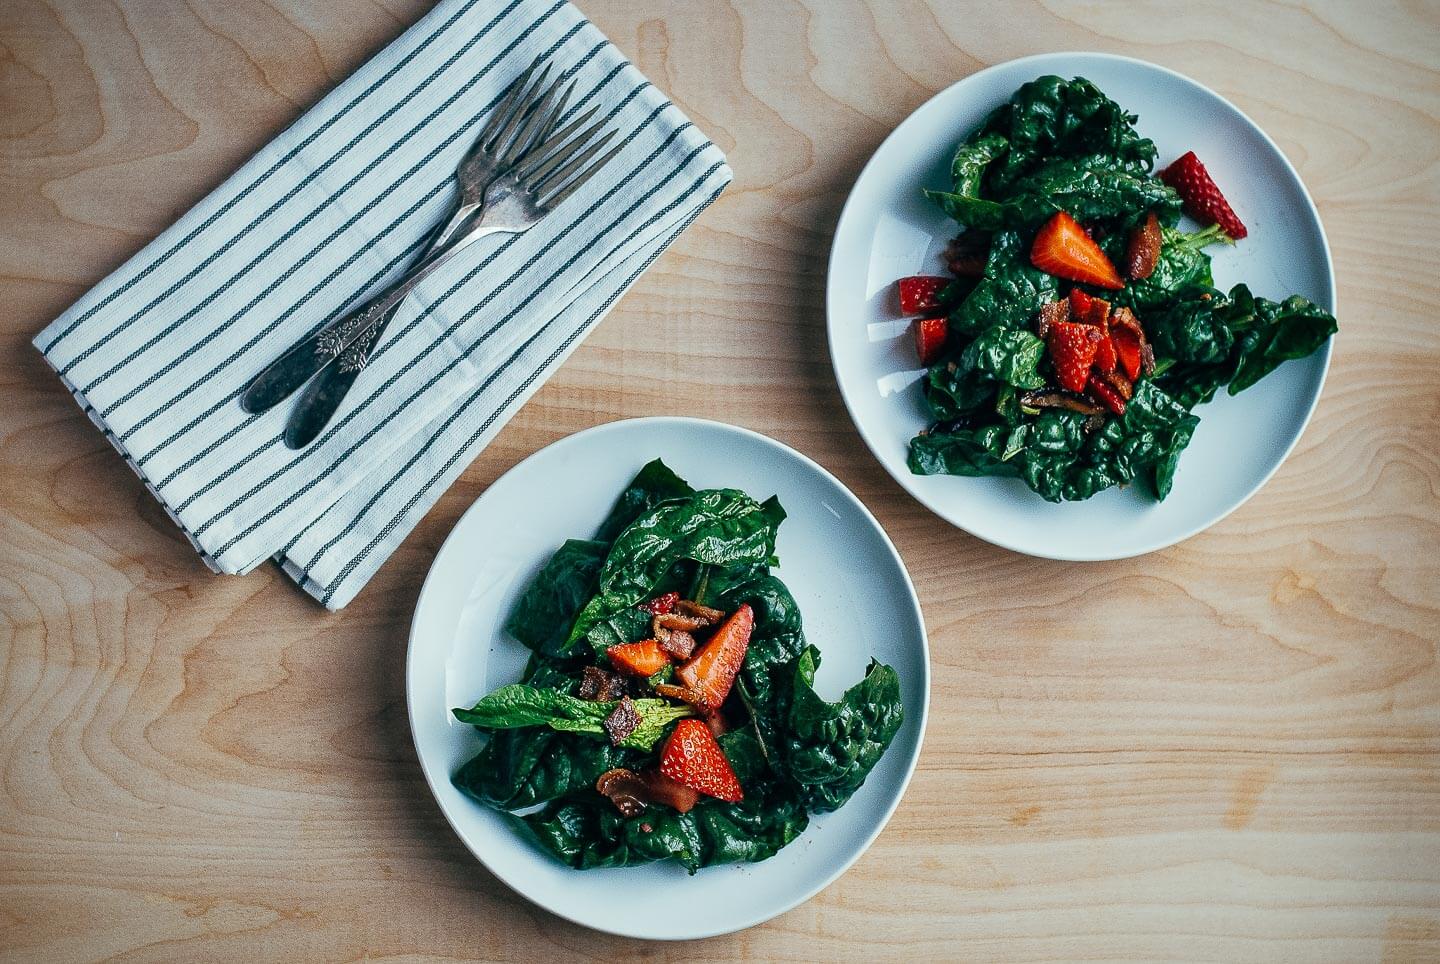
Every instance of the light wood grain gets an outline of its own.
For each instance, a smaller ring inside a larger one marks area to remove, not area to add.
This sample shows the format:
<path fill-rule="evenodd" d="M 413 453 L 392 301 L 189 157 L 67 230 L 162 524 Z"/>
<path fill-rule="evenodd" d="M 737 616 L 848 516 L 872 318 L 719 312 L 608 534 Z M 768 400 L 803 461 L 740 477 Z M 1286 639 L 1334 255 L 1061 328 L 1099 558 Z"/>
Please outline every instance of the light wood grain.
<path fill-rule="evenodd" d="M 1440 7 L 1433 3 L 1230 3 L 1194 0 L 1142 16 L 1133 5 L 825 0 L 580 0 L 584 11 L 728 153 L 737 179 L 459 481 L 352 606 L 330 617 L 268 567 L 241 579 L 210 576 L 27 345 L 33 334 L 424 10 L 415 0 L 333 3 L 305 0 L 0 0 L 0 955 L 17 960 L 605 959 L 1150 959 L 1400 961 L 1440 958 L 1440 320 L 1440 120 Z M 429 561 L 462 510 L 503 471 L 547 442 L 613 418 L 668 413 L 714 417 L 763 431 L 820 460 L 868 502 L 905 555 L 925 605 L 934 659 L 933 713 L 919 772 L 888 830 L 848 875 L 806 905 L 747 933 L 687 945 L 649 946 L 581 931 L 523 902 L 479 868 L 449 832 L 423 785 L 405 726 L 401 669 L 409 615 Z M 909 500 L 866 453 L 841 407 L 824 349 L 822 291 L 828 240 L 848 186 L 883 135 L 933 92 L 987 63 L 1058 49 L 1101 49 L 1158 61 L 1214 86 L 1274 135 L 1315 195 L 1334 247 L 1343 327 L 1320 409 L 1293 456 L 1256 499 L 1202 536 L 1139 560 L 1073 566 L 1018 557 L 950 529 Z"/>

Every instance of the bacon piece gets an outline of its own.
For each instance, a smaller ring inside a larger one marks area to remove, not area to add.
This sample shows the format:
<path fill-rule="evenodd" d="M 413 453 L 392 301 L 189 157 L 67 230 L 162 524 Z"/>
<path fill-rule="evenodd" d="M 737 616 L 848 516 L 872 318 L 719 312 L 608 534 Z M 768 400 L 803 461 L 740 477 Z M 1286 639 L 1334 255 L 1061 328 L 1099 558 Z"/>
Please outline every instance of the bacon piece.
<path fill-rule="evenodd" d="M 1051 328 L 1057 323 L 1070 321 L 1070 304 L 1068 298 L 1042 305 L 1037 320 L 1037 335 L 1043 339 L 1047 337 Z"/>
<path fill-rule="evenodd" d="M 683 615 L 705 620 L 709 623 L 717 623 L 725 617 L 724 611 L 703 605 L 697 602 L 681 599 L 675 604 L 675 611 Z"/>
<path fill-rule="evenodd" d="M 664 651 L 677 660 L 685 660 L 689 658 L 697 644 L 693 635 L 682 630 L 666 630 L 663 636 L 657 635 L 657 640 Z"/>
<path fill-rule="evenodd" d="M 1128 237 L 1125 264 L 1127 277 L 1131 280 L 1139 280 L 1147 278 L 1153 273 L 1158 263 L 1162 245 L 1162 235 L 1157 216 L 1153 211 L 1148 213 L 1144 223 L 1132 231 Z"/>
<path fill-rule="evenodd" d="M 608 717 L 603 721 L 603 725 L 613 745 L 619 745 L 639 727 L 641 718 L 632 700 L 627 696 L 622 698 Z"/>
<path fill-rule="evenodd" d="M 709 625 L 709 621 L 698 617 L 674 613 L 655 615 L 652 620 L 652 627 L 657 638 L 660 630 L 679 630 L 692 633 Z"/>
<path fill-rule="evenodd" d="M 626 687 L 623 679 L 596 666 L 586 666 L 582 672 L 579 697 L 585 700 L 608 702 L 618 699 L 625 695 Z"/>

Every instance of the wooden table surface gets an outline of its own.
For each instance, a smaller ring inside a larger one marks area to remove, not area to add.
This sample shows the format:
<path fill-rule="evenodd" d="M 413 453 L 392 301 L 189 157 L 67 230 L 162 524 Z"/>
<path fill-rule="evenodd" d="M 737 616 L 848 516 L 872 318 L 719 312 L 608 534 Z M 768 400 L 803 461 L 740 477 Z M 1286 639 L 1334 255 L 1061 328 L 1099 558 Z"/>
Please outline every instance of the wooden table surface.
<path fill-rule="evenodd" d="M 10 959 L 339 960 L 358 958 L 1015 959 L 1411 960 L 1440 955 L 1440 286 L 1440 5 L 1182 2 L 1141 19 L 1129 5 L 831 0 L 579 0 L 584 11 L 727 152 L 737 178 L 454 486 L 353 604 L 329 616 L 269 566 L 244 577 L 211 576 L 28 345 L 34 334 L 425 9 L 417 0 L 0 0 L 0 661 L 0 955 Z M 650 945 L 594 934 L 539 911 L 487 874 L 448 830 L 421 779 L 406 723 L 402 675 L 408 620 L 428 564 L 459 515 L 499 474 L 546 443 L 611 419 L 657 413 L 716 417 L 770 434 L 822 462 L 871 506 L 904 555 L 924 604 L 934 660 L 933 709 L 920 768 L 889 828 L 848 874 L 810 902 L 753 931 L 691 944 Z M 829 238 L 849 186 L 881 138 L 932 93 L 983 66 L 1037 51 L 1110 50 L 1164 63 L 1217 89 L 1270 131 L 1314 193 L 1335 251 L 1342 330 L 1317 415 L 1281 472 L 1247 505 L 1201 536 L 1141 559 L 1078 566 L 1015 556 L 948 527 L 905 496 L 864 449 L 840 403 L 825 350 L 822 295 Z"/>

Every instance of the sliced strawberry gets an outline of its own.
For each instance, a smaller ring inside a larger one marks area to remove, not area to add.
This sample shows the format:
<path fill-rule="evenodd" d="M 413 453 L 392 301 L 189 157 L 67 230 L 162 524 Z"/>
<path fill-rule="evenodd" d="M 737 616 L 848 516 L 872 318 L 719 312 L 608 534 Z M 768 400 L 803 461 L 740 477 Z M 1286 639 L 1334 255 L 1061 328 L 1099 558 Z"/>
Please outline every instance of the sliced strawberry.
<path fill-rule="evenodd" d="M 933 276 L 911 276 L 899 279 L 898 284 L 901 313 L 907 316 L 918 315 L 934 311 L 941 306 L 940 295 L 950 282 L 948 278 Z"/>
<path fill-rule="evenodd" d="M 934 363 L 942 352 L 948 332 L 947 320 L 943 316 L 934 318 L 918 319 L 913 323 L 913 330 L 917 351 L 921 364 L 928 366 Z"/>
<path fill-rule="evenodd" d="M 1174 189 L 1180 196 L 1185 212 L 1204 224 L 1216 224 L 1232 238 L 1238 240 L 1247 236 L 1248 231 L 1194 152 L 1190 151 L 1180 157 L 1159 174 L 1160 179 Z"/>
<path fill-rule="evenodd" d="M 1070 319 L 1076 322 L 1092 325 L 1100 331 L 1101 337 L 1098 343 L 1094 365 L 1106 374 L 1114 371 L 1117 363 L 1115 354 L 1109 340 L 1109 318 L 1111 305 L 1108 301 L 1091 296 L 1079 288 L 1074 288 L 1070 294 Z"/>
<path fill-rule="evenodd" d="M 733 770 L 714 736 L 704 722 L 692 717 L 679 721 L 662 749 L 660 771 L 666 777 L 703 794 L 733 803 L 743 799 L 743 791 Z"/>
<path fill-rule="evenodd" d="M 1115 388 L 1095 376 L 1091 376 L 1085 388 L 1087 394 L 1099 401 L 1116 415 L 1123 415 L 1126 407 L 1126 401 Z"/>
<path fill-rule="evenodd" d="M 1127 329 L 1117 328 L 1111 334 L 1110 340 L 1120 368 L 1126 376 L 1133 379 L 1138 377 L 1141 366 L 1141 347 L 1139 338 L 1132 332 Z"/>
<path fill-rule="evenodd" d="M 1117 290 L 1123 287 L 1123 281 L 1113 265 L 1098 245 L 1070 215 L 1062 211 L 1055 214 L 1042 226 L 1035 238 L 1030 255 L 1032 264 L 1039 269 L 1055 276 L 1104 288 Z"/>
<path fill-rule="evenodd" d="M 718 709 L 728 695 L 745 657 L 754 623 L 754 612 L 748 604 L 742 604 L 714 633 L 706 644 L 676 670 L 676 678 L 693 692 L 695 700 L 694 705 L 703 712 Z"/>
<path fill-rule="evenodd" d="M 1111 319 L 1110 336 L 1120 367 L 1129 379 L 1136 380 L 1145 367 L 1145 359 L 1148 353 L 1148 347 L 1143 331 L 1137 318 L 1128 308 L 1121 308 L 1116 310 Z"/>
<path fill-rule="evenodd" d="M 607 648 L 606 652 L 612 664 L 620 671 L 638 677 L 649 677 L 670 664 L 670 659 L 657 640 L 649 639 L 633 643 L 613 645 Z"/>
<path fill-rule="evenodd" d="M 1051 326 L 1047 340 L 1050 354 L 1055 368 L 1058 382 L 1065 389 L 1078 392 L 1084 389 L 1090 368 L 1094 363 L 1101 332 L 1093 326 L 1071 322 L 1060 322 Z"/>
<path fill-rule="evenodd" d="M 671 591 L 641 604 L 637 607 L 653 615 L 663 615 L 672 612 L 676 605 L 680 600 L 680 593 Z"/>

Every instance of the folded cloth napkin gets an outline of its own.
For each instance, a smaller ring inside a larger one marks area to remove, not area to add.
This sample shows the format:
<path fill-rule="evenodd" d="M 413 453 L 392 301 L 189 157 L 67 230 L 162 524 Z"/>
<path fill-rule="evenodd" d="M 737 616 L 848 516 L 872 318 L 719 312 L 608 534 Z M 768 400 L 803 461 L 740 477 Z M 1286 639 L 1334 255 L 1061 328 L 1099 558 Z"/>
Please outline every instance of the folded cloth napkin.
<path fill-rule="evenodd" d="M 165 232 L 93 289 L 35 338 L 35 343 L 88 413 L 217 571 L 239 574 L 273 556 L 303 588 L 333 610 L 349 601 L 440 495 L 665 247 L 717 196 L 732 176 L 721 153 L 566 0 L 443 0 L 420 22 L 357 71 Z M 312 328 L 399 278 L 455 199 L 454 170 L 513 78 L 538 59 L 578 82 L 569 117 L 596 105 L 626 146 L 593 179 L 527 233 L 483 238 L 417 288 L 397 314 L 359 381 L 321 437 L 304 450 L 292 452 L 280 441 L 290 404 L 253 417 L 238 408 L 239 393 L 261 369 Z"/>

